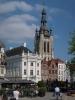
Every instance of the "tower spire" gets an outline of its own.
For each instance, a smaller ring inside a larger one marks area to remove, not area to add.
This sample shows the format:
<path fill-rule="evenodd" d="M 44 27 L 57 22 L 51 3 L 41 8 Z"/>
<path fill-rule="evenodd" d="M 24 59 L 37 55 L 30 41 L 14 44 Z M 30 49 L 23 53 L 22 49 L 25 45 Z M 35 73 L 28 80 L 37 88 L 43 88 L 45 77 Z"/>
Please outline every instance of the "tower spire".
<path fill-rule="evenodd" d="M 46 26 L 47 21 L 46 18 L 46 12 L 45 8 L 43 8 L 42 13 L 41 22 L 41 26 Z"/>
<path fill-rule="evenodd" d="M 40 30 L 40 34 L 42 34 L 42 32 L 45 36 L 49 36 L 49 32 L 47 24 L 47 17 L 46 19 L 47 16 L 45 8 L 43 8 L 42 11 L 41 15 L 42 13 L 41 19 L 41 23 Z"/>
<path fill-rule="evenodd" d="M 45 0 L 41 0 L 42 2 L 42 6 L 41 19 L 41 24 L 40 29 L 40 33 L 44 33 L 43 34 L 47 33 L 48 36 L 48 30 L 49 32 L 47 24 L 47 16 L 46 9 Z"/>

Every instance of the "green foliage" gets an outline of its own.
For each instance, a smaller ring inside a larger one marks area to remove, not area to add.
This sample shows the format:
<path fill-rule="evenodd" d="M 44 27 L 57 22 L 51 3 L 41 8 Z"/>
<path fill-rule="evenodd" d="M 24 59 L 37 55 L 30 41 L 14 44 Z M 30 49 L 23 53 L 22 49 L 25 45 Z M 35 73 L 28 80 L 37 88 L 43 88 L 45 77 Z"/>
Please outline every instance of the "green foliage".
<path fill-rule="evenodd" d="M 69 54 L 75 55 L 75 30 L 72 34 L 71 32 L 71 38 L 69 42 Z"/>
<path fill-rule="evenodd" d="M 44 81 L 39 81 L 37 85 L 38 85 L 39 94 L 37 95 L 41 96 L 45 96 L 45 92 L 47 91 L 46 84 L 45 85 Z"/>
<path fill-rule="evenodd" d="M 70 55 L 71 53 L 71 59 L 68 61 L 67 66 L 69 66 L 69 67 L 71 74 L 74 69 L 73 70 L 71 66 L 74 66 L 75 62 L 75 31 L 71 33 L 71 37 L 69 43 L 69 49 L 68 50 Z"/>
<path fill-rule="evenodd" d="M 42 97 L 45 96 L 46 91 L 47 91 L 46 87 L 41 87 L 37 90 L 39 91 L 38 95 Z"/>
<path fill-rule="evenodd" d="M 39 81 L 38 83 L 38 87 L 46 87 L 45 83 L 43 81 Z"/>
<path fill-rule="evenodd" d="M 46 87 L 40 87 L 39 90 L 41 92 L 46 92 L 47 91 Z"/>
<path fill-rule="evenodd" d="M 0 95 L 2 95 L 5 91 L 5 89 L 0 89 Z"/>
<path fill-rule="evenodd" d="M 71 59 L 68 61 L 67 66 L 69 68 L 71 77 L 72 79 L 73 71 L 75 70 L 74 65 L 75 67 L 75 32 L 74 30 L 71 34 L 70 41 L 69 42 L 69 46 L 68 50 L 70 55 L 71 55 Z"/>

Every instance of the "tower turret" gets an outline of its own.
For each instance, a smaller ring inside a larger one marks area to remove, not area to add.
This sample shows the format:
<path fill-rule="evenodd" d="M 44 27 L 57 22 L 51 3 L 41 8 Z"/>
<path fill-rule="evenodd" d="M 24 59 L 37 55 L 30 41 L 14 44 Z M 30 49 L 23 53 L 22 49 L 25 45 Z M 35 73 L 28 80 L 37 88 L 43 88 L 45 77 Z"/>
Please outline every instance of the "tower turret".
<path fill-rule="evenodd" d="M 47 22 L 46 17 L 46 12 L 44 8 L 43 7 L 42 13 L 41 22 L 41 26 L 46 26 Z"/>
<path fill-rule="evenodd" d="M 46 10 L 43 8 L 42 12 L 41 15 L 42 13 L 41 18 L 41 23 L 40 30 L 40 34 L 44 34 L 45 36 L 49 36 L 49 31 L 47 25 L 47 17 Z"/>
<path fill-rule="evenodd" d="M 38 52 L 38 51 L 39 47 L 38 49 L 39 44 L 38 46 L 39 40 L 39 32 L 36 27 L 35 35 L 34 46 L 34 51 L 35 53 Z"/>

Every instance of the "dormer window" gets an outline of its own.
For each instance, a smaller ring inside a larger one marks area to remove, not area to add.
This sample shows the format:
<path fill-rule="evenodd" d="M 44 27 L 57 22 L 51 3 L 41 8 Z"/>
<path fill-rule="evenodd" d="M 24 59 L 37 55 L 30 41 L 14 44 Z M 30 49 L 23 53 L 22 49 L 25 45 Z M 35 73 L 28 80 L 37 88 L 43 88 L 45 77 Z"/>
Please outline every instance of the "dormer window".
<path fill-rule="evenodd" d="M 26 62 L 24 62 L 24 66 L 26 66 Z"/>
<path fill-rule="evenodd" d="M 31 66 L 33 66 L 33 62 L 31 62 Z"/>

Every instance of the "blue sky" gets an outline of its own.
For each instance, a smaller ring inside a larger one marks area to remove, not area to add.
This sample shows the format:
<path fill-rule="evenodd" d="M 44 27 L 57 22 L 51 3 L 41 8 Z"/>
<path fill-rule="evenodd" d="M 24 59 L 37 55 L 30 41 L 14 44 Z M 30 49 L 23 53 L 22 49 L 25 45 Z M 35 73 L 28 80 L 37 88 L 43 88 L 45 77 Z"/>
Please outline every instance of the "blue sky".
<path fill-rule="evenodd" d="M 42 7 L 43 1 L 43 0 L 0 0 L 0 40 L 2 40 L 5 44 L 7 48 L 12 47 L 20 46 L 21 45 L 25 42 L 27 43 L 27 47 L 31 49 L 33 49 L 34 38 L 36 27 L 40 27 L 41 9 L 42 11 L 43 5 Z M 74 31 L 75 29 L 75 0 L 44 0 L 47 14 L 48 25 L 49 29 L 51 27 L 53 28 L 54 42 L 54 54 L 56 58 L 62 58 L 60 59 L 65 60 L 69 58 L 68 51 L 68 42 L 70 38 L 70 32 Z"/>

